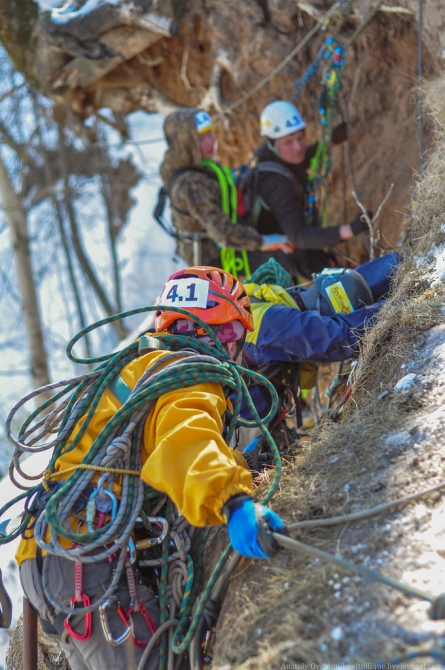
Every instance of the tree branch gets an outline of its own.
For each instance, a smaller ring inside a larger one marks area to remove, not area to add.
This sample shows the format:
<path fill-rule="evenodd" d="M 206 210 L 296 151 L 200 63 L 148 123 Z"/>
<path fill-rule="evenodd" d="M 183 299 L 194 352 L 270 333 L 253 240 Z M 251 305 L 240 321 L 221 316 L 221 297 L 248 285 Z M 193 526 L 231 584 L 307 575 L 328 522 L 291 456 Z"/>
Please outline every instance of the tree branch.
<path fill-rule="evenodd" d="M 376 214 L 370 219 L 368 212 L 363 204 L 360 200 L 357 192 L 353 189 L 352 194 L 358 206 L 362 212 L 362 216 L 368 226 L 370 234 L 370 260 L 374 260 L 375 254 L 374 247 L 378 244 L 380 237 L 380 231 L 377 231 L 376 222 L 394 187 L 394 183 L 392 183 L 386 195 L 378 207 Z"/>
<path fill-rule="evenodd" d="M 105 292 L 88 259 L 83 247 L 79 234 L 75 212 L 71 199 L 71 193 L 66 162 L 65 148 L 66 149 L 63 129 L 59 127 L 59 142 L 62 160 L 62 167 L 64 184 L 65 202 L 66 207 L 71 230 L 73 245 L 82 268 L 104 309 L 108 317 L 113 315 L 117 312 L 111 305 Z M 126 335 L 126 331 L 120 321 L 113 321 L 112 325 L 121 340 Z"/>

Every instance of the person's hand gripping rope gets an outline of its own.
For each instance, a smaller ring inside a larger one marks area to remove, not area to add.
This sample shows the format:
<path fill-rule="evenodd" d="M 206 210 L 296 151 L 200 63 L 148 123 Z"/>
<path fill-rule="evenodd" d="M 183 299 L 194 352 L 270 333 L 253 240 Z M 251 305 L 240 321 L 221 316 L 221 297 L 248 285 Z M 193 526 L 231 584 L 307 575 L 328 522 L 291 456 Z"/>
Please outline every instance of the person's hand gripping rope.
<path fill-rule="evenodd" d="M 273 532 L 288 535 L 286 525 L 274 511 L 258 503 L 254 503 L 251 497 L 245 494 L 239 494 L 229 499 L 222 509 L 223 516 L 228 529 L 230 541 L 234 549 L 244 556 L 256 558 L 270 559 L 278 548 L 273 538 Z"/>

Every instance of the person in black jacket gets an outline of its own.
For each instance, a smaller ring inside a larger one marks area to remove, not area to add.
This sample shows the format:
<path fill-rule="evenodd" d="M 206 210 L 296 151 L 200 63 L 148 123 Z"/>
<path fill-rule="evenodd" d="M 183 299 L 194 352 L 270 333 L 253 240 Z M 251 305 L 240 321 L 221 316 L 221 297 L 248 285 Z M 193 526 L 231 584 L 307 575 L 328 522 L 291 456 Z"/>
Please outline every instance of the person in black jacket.
<path fill-rule="evenodd" d="M 266 106 L 260 116 L 261 135 L 267 139 L 258 152 L 258 161 L 257 194 L 260 198 L 262 205 L 258 219 L 255 223 L 259 233 L 263 235 L 280 235 L 294 246 L 295 250 L 290 254 L 276 252 L 272 255 L 294 276 L 311 277 L 312 273 L 319 273 L 323 268 L 337 265 L 334 256 L 326 250 L 368 229 L 366 222 L 362 219 L 360 214 L 348 225 L 322 228 L 319 222 L 316 207 L 310 208 L 308 189 L 309 182 L 307 172 L 310 161 L 317 151 L 318 142 L 307 146 L 305 140 L 305 131 L 306 125 L 295 106 L 285 101 L 276 101 Z M 265 260 L 266 254 L 254 251 L 249 253 L 249 260 L 252 272 Z M 342 123 L 333 132 L 332 143 L 336 144 L 345 140 L 345 127 Z M 265 169 L 265 163 L 272 163 L 283 168 L 283 174 Z"/>

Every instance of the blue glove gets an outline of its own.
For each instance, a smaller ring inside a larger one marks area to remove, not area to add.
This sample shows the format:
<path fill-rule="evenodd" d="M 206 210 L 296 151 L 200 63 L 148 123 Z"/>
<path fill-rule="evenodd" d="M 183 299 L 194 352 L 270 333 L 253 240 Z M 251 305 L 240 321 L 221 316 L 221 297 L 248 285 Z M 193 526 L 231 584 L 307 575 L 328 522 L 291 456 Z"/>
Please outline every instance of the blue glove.
<path fill-rule="evenodd" d="M 230 541 L 234 549 L 244 556 L 269 559 L 275 553 L 276 549 L 271 532 L 279 532 L 287 535 L 287 528 L 279 516 L 272 510 L 258 503 L 254 503 L 251 497 L 243 494 L 232 497 L 221 509 L 227 525 Z"/>
<path fill-rule="evenodd" d="M 261 251 L 274 251 L 279 250 L 286 254 L 292 253 L 295 248 L 293 244 L 287 240 L 287 236 L 280 234 L 272 234 L 268 235 L 263 235 L 263 243 L 261 247 Z"/>

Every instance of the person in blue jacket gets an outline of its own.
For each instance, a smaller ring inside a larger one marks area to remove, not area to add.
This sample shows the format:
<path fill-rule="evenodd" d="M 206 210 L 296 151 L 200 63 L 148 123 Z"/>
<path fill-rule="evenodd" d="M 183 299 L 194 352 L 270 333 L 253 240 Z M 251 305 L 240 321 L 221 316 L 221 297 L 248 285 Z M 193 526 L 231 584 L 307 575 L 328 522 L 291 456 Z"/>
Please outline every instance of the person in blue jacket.
<path fill-rule="evenodd" d="M 290 390 L 297 412 L 297 425 L 302 426 L 300 389 L 310 390 L 315 384 L 317 364 L 343 361 L 358 356 L 358 343 L 366 326 L 372 326 L 389 290 L 391 280 L 400 256 L 395 252 L 366 263 L 354 271 L 342 269 L 328 269 L 316 276 L 313 285 L 309 288 L 291 287 L 291 277 L 284 268 L 272 258 L 257 269 L 250 280 L 244 282 L 245 289 L 250 298 L 255 327 L 253 332 L 248 333 L 243 351 L 242 362 L 244 366 L 255 369 L 273 382 L 280 397 L 285 400 Z M 264 416 L 269 406 L 269 396 L 264 387 L 254 386 L 249 389 L 253 401 L 260 416 Z M 244 418 L 252 418 L 246 405 L 242 410 Z M 251 432 L 242 439 L 245 445 L 253 437 Z M 249 446 L 256 444 L 254 439 Z"/>
<path fill-rule="evenodd" d="M 357 345 L 365 327 L 372 324 L 390 287 L 390 280 L 398 261 L 398 253 L 391 253 L 362 265 L 355 270 L 330 270 L 317 276 L 314 285 L 309 289 L 291 287 L 290 275 L 272 258 L 257 270 L 251 279 L 243 284 L 251 300 L 255 326 L 254 332 L 248 334 L 244 349 L 245 361 L 255 366 L 266 365 L 273 363 L 301 363 L 306 362 L 325 363 L 341 361 L 355 356 L 358 350 Z"/>

